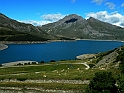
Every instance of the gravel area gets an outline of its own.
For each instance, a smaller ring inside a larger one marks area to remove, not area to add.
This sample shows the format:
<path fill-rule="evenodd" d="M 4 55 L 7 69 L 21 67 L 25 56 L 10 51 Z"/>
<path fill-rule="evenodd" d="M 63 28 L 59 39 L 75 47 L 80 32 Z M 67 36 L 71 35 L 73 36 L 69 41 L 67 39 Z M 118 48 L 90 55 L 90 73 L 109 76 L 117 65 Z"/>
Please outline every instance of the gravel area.
<path fill-rule="evenodd" d="M 0 43 L 0 51 L 5 49 L 9 47 L 8 46 Z"/>

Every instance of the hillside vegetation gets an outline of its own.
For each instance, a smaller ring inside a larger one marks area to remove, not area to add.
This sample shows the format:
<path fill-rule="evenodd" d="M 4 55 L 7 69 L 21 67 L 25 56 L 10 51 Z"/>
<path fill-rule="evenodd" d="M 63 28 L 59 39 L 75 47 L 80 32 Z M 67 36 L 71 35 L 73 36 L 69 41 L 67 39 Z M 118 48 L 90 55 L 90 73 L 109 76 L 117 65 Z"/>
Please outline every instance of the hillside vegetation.
<path fill-rule="evenodd" d="M 30 24 L 27 24 L 19 22 L 15 20 L 11 19 L 3 14 L 1 12 L 0 14 L 0 41 L 42 41 L 46 40 L 45 41 L 51 38 L 52 40 L 52 35 L 51 37 L 46 33 L 42 31 L 39 27 L 36 27 Z"/>

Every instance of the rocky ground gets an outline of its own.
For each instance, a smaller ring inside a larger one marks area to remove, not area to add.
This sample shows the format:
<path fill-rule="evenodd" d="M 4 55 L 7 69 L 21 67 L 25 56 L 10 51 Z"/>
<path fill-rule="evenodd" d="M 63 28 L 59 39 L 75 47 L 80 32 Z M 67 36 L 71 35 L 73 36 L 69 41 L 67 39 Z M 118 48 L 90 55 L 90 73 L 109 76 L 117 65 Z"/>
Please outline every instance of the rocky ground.
<path fill-rule="evenodd" d="M 83 93 L 79 91 L 67 90 L 60 90 L 54 89 L 56 90 L 52 89 L 46 89 L 48 90 L 41 88 L 37 88 L 29 87 L 31 88 L 27 87 L 25 89 L 17 87 L 0 87 L 0 93 Z M 1 81 L 3 80 L 0 81 L 2 84 L 2 82 L 6 83 L 5 82 L 9 83 L 7 82 L 17 82 L 22 83 L 20 82 L 25 83 L 23 82 L 28 83 L 49 83 L 47 84 L 54 83 L 61 83 L 65 84 L 63 83 L 74 84 L 89 84 L 90 81 L 88 80 L 83 80 L 85 81 L 79 80 L 27 80 L 23 81 L 13 80 L 5 80 Z"/>
<path fill-rule="evenodd" d="M 0 44 L 0 51 L 5 49 L 9 47 L 8 46 L 1 43 Z"/>

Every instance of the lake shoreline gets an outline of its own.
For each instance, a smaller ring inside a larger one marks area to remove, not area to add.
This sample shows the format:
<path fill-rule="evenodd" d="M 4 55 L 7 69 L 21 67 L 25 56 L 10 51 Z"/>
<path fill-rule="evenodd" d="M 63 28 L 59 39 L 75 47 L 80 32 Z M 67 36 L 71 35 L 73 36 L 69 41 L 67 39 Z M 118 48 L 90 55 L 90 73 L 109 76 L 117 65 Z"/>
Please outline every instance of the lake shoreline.
<path fill-rule="evenodd" d="M 81 40 L 94 41 L 111 41 L 120 42 L 124 42 L 124 41 L 120 40 L 108 40 L 96 39 L 76 39 L 77 42 L 77 40 Z"/>
<path fill-rule="evenodd" d="M 55 40 L 41 41 L 0 41 L 0 44 L 40 44 L 45 43 L 58 42 L 69 42 L 72 41 L 70 42 L 75 41 L 85 40 L 90 41 L 111 41 L 120 42 L 124 42 L 124 41 L 120 40 L 109 40 L 95 39 L 76 39 L 74 40 Z"/>
<path fill-rule="evenodd" d="M 36 61 L 32 61 L 28 60 L 30 61 L 19 61 L 11 62 L 3 63 L 2 66 L 6 67 L 19 65 L 32 64 L 34 63 L 37 64 L 39 63 Z"/>
<path fill-rule="evenodd" d="M 8 46 L 1 43 L 0 44 L 0 51 L 4 50 L 8 48 Z"/>

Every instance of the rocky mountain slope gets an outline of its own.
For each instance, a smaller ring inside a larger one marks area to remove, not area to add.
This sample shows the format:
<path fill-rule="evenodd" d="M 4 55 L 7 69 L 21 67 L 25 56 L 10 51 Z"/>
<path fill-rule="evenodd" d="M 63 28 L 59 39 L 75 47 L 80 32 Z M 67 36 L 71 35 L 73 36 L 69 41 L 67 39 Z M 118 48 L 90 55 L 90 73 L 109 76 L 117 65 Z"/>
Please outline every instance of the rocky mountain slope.
<path fill-rule="evenodd" d="M 117 57 L 119 56 L 119 52 L 121 52 L 121 49 L 124 47 L 121 47 L 117 48 L 108 52 L 99 54 L 97 56 L 97 60 L 96 67 L 107 68 L 111 67 L 115 67 L 118 68 L 119 64 L 118 60 L 117 62 Z"/>
<path fill-rule="evenodd" d="M 89 60 L 88 62 L 91 62 L 89 64 L 94 67 L 96 68 L 100 68 L 101 70 L 108 69 L 113 68 L 111 69 L 115 68 L 119 68 L 119 64 L 122 64 L 123 60 L 121 59 L 124 58 L 123 56 L 124 54 L 124 46 L 120 46 L 122 47 L 116 48 L 115 49 L 105 52 L 103 52 L 95 54 L 85 54 L 77 56 L 76 58 L 82 60 L 86 60 L 84 61 Z"/>
<path fill-rule="evenodd" d="M 124 40 L 124 28 L 123 28 L 106 23 L 93 18 L 92 17 L 86 20 L 87 19 L 82 18 L 82 17 L 75 14 L 73 14 L 66 16 L 62 19 L 56 22 L 48 24 L 41 26 L 34 26 L 30 24 L 22 23 L 15 20 L 11 19 L 3 14 L 1 12 L 0 14 L 0 41 L 38 41 L 55 40 L 60 40 L 65 39 L 63 40 L 78 39 L 94 39 L 111 40 Z"/>
<path fill-rule="evenodd" d="M 30 24 L 21 23 L 15 20 L 9 18 L 1 13 L 0 14 L 0 40 L 3 41 L 31 41 L 29 40 L 33 41 L 37 40 L 41 41 L 44 40 L 48 40 L 50 36 L 51 35 L 49 35 L 41 30 L 39 27 L 36 27 Z"/>
<path fill-rule="evenodd" d="M 91 17 L 92 18 L 87 19 L 87 20 L 83 18 L 82 17 L 75 14 L 71 14 L 56 22 L 45 25 L 42 26 L 42 30 L 50 34 L 59 36 L 63 37 L 62 36 L 75 39 L 102 39 L 119 40 L 124 40 L 124 36 L 123 38 L 124 33 L 124 29 L 120 27 L 112 25 L 108 23 L 103 22 Z"/>

